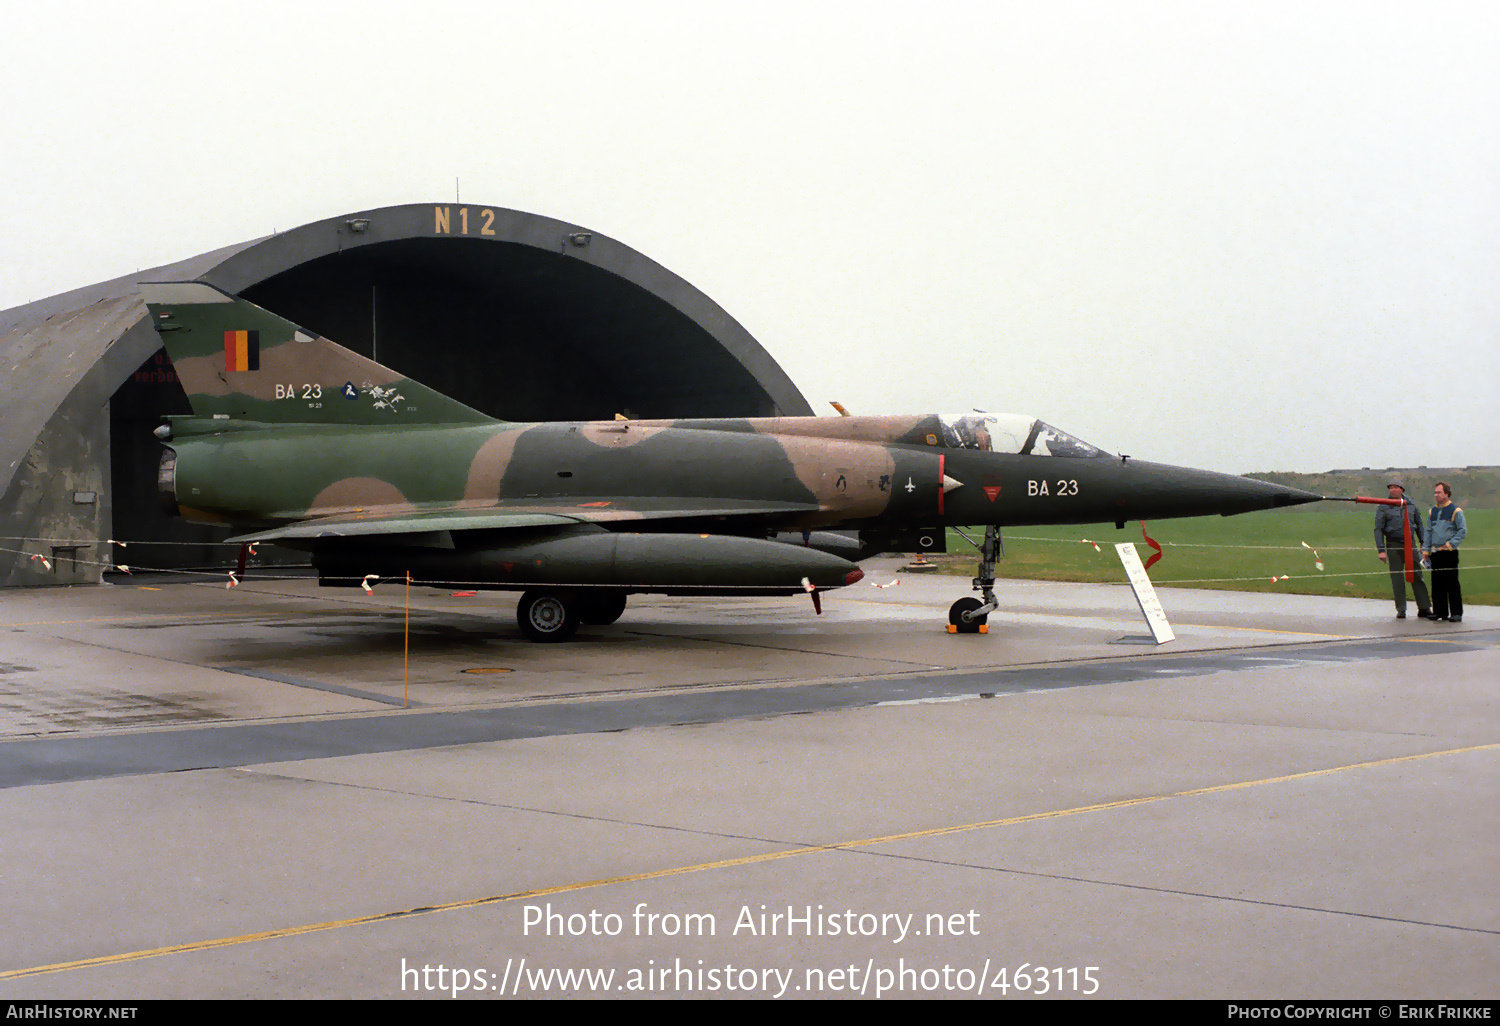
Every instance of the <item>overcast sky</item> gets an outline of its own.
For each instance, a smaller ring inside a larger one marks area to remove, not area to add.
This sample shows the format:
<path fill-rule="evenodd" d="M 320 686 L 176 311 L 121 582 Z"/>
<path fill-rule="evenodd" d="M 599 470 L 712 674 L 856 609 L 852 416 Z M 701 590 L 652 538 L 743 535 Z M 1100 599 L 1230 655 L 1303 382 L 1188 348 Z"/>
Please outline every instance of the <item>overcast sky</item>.
<path fill-rule="evenodd" d="M 1500 463 L 1500 6 L 1492 3 L 1249 3 L 1226 10 L 1197 2 L 933 4 L 715 3 L 302 3 L 93 3 L 11 6 L 0 46 L 0 309 L 356 209 L 449 199 L 512 208 L 579 224 L 628 244 L 697 286 L 747 327 L 820 411 L 836 399 L 858 414 L 981 409 L 1032 413 L 1113 452 L 1228 471 Z"/>

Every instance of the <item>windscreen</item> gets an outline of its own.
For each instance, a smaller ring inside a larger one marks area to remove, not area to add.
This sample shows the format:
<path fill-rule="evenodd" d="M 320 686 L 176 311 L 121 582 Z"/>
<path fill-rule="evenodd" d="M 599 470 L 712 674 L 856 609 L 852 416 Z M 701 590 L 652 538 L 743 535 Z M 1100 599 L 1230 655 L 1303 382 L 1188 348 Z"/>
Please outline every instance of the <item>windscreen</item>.
<path fill-rule="evenodd" d="M 992 414 L 976 411 L 970 413 L 938 415 L 943 431 L 943 444 L 947 447 L 1016 454 L 1070 458 L 1094 458 L 1106 456 L 1105 452 L 1061 430 L 1032 417 L 1015 414 Z"/>

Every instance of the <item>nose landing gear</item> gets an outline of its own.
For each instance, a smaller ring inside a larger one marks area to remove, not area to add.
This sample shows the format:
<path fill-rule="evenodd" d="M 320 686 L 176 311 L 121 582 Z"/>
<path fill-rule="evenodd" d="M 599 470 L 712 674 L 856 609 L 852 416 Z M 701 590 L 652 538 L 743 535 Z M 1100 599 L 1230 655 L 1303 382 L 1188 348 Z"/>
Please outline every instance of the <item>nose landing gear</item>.
<path fill-rule="evenodd" d="M 970 597 L 961 598 L 950 607 L 948 629 L 949 634 L 966 633 L 988 633 L 987 615 L 999 607 L 993 589 L 995 581 L 994 566 L 997 556 L 1003 552 L 1003 543 L 998 527 L 988 524 L 983 542 L 979 544 L 980 560 L 977 571 L 978 575 L 973 580 L 973 589 L 981 593 L 981 599 Z M 963 536 L 973 544 L 973 540 Z"/>

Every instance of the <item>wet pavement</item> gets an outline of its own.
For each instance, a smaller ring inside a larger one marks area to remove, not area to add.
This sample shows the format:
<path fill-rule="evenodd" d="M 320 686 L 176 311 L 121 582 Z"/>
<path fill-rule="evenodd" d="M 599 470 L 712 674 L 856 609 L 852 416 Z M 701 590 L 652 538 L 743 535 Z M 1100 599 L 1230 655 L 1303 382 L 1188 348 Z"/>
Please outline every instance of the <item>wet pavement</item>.
<path fill-rule="evenodd" d="M 309 579 L 134 583 L 0 594 L 0 808 L 7 820 L 0 912 L 10 938 L 0 988 L 4 997 L 498 996 L 583 995 L 773 996 L 785 969 L 785 996 L 835 996 L 905 978 L 911 986 L 882 996 L 1018 996 L 992 970 L 1046 965 L 1053 994 L 1125 997 L 1487 997 L 1500 973 L 1500 904 L 1492 885 L 1500 801 L 1500 610 L 1477 606 L 1462 625 L 1393 620 L 1387 602 L 1169 589 L 1159 593 L 1178 640 L 1154 646 L 1127 587 L 1003 582 L 990 635 L 946 635 L 946 610 L 968 581 L 909 575 L 877 562 L 864 583 L 827 595 L 819 618 L 805 599 L 634 599 L 622 620 L 557 646 L 522 641 L 510 596 L 412 592 L 409 626 L 402 589 L 320 590 Z M 741 914 L 822 910 L 913 916 L 905 941 L 874 932 L 733 929 Z M 637 985 L 663 965 L 705 971 L 730 964 L 761 973 L 746 991 L 678 974 L 653 989 Z M 527 925 L 548 904 L 555 913 L 620 917 L 618 934 Z M 440 965 L 466 971 L 468 986 L 440 988 L 402 968 Z M 564 985 L 532 975 L 541 968 L 617 972 Z M 640 904 L 662 916 L 650 931 L 632 916 Z"/>

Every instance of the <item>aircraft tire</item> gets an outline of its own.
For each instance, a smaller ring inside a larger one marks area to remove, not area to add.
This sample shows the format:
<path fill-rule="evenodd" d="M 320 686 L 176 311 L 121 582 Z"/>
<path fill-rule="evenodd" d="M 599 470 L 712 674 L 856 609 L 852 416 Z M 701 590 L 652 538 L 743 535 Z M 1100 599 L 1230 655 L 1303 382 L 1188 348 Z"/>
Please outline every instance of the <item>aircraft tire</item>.
<path fill-rule="evenodd" d="M 978 633 L 981 625 L 987 623 L 987 615 L 975 618 L 967 622 L 963 620 L 962 614 L 980 608 L 983 604 L 979 599 L 972 597 L 966 597 L 958 600 L 950 607 L 949 616 L 949 624 L 957 628 L 957 633 Z"/>
<path fill-rule="evenodd" d="M 580 623 L 591 625 L 609 625 L 617 621 L 623 613 L 627 604 L 627 595 L 624 591 L 617 592 L 601 590 L 595 590 L 585 595 L 578 603 Z"/>
<path fill-rule="evenodd" d="M 536 642 L 559 642 L 567 640 L 575 634 L 580 623 L 577 599 L 557 592 L 532 590 L 523 593 L 517 608 L 517 619 L 523 634 L 530 640 Z"/>

